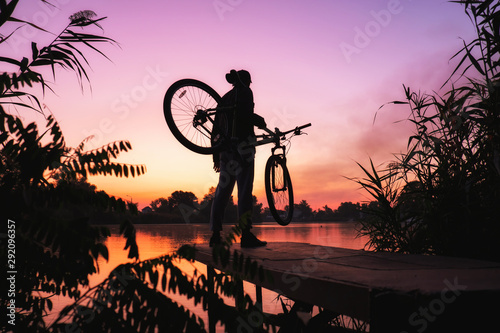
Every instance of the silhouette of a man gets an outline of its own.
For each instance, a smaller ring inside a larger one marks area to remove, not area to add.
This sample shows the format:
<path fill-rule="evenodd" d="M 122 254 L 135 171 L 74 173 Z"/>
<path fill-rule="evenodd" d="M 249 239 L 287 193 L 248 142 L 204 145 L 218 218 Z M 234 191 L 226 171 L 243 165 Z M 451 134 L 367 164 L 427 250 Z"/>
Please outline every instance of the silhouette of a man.
<path fill-rule="evenodd" d="M 227 143 L 222 151 L 213 155 L 214 165 L 214 170 L 220 173 L 218 185 L 215 192 L 210 219 L 210 227 L 213 233 L 210 242 L 210 246 L 220 243 L 221 239 L 220 233 L 225 210 L 236 183 L 238 191 L 238 217 L 246 220 L 246 226 L 242 232 L 241 247 L 254 247 L 265 246 L 267 242 L 259 240 L 250 230 L 252 226 L 251 216 L 253 204 L 252 197 L 254 174 L 254 167 L 255 147 L 247 145 L 255 140 L 254 126 L 261 128 L 266 127 L 265 119 L 254 113 L 254 106 L 253 93 L 250 88 L 251 78 L 250 74 L 247 70 L 232 71 L 226 75 L 226 80 L 233 85 L 232 89 L 223 96 L 217 111 L 212 136 L 214 142 L 225 138 Z"/>

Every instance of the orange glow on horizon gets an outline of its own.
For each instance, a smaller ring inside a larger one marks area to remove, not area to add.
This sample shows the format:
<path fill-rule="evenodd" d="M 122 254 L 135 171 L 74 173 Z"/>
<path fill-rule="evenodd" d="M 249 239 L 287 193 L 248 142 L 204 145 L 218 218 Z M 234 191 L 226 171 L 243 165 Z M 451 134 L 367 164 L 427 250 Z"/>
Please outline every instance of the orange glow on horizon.
<path fill-rule="evenodd" d="M 138 11 L 135 3 L 88 0 L 83 9 L 80 2 L 64 3 L 42 27 L 55 33 L 67 23 L 67 17 L 79 10 L 90 9 L 106 19 L 101 22 L 105 34 L 120 43 L 120 47 L 103 45 L 102 50 L 113 62 L 92 51 L 85 54 L 92 68 L 89 72 L 92 90 L 87 87 L 83 95 L 71 72 L 58 71 L 53 88 L 57 95 L 48 92 L 42 101 L 60 124 L 69 146 L 76 147 L 85 137 L 94 136 L 87 148 L 92 149 L 117 140 L 130 140 L 133 150 L 119 155 L 118 162 L 147 165 L 147 174 L 135 178 L 89 177 L 90 182 L 109 194 L 139 203 L 139 209 L 149 205 L 152 200 L 169 196 L 175 190 L 191 191 L 201 200 L 211 186 L 216 186 L 218 176 L 213 170 L 210 156 L 197 155 L 181 146 L 171 134 L 165 122 L 162 107 L 164 94 L 172 83 L 183 78 L 195 78 L 207 83 L 222 95 L 230 88 L 223 75 L 231 68 L 251 71 L 256 113 L 264 117 L 270 128 L 288 129 L 310 122 L 313 126 L 307 130 L 308 135 L 294 138 L 287 156 L 296 202 L 306 200 L 314 210 L 327 205 L 335 210 L 341 202 L 358 202 L 369 200 L 357 184 L 345 178 L 363 176 L 356 162 L 366 165 L 371 157 L 375 164 L 384 164 L 394 159 L 393 155 L 405 149 L 411 130 L 407 123 L 394 123 L 408 117 L 407 108 L 381 105 L 404 98 L 402 84 L 426 92 L 437 91 L 453 69 L 448 60 L 462 47 L 462 40 L 471 41 L 474 32 L 461 5 L 431 1 L 401 1 L 382 24 L 378 13 L 387 13 L 389 3 L 378 1 L 321 2 L 312 7 L 309 2 L 263 1 L 229 2 L 230 10 L 221 13 L 211 2 L 156 2 Z M 54 37 L 41 34 L 28 34 L 23 27 L 17 33 L 21 38 L 9 40 L 10 52 L 20 59 L 31 54 L 31 38 L 41 45 Z M 254 195 L 267 207 L 263 183 L 264 166 L 269 153 L 269 146 L 257 149 Z M 36 18 L 47 11 L 22 1 L 16 8 L 15 17 Z"/>

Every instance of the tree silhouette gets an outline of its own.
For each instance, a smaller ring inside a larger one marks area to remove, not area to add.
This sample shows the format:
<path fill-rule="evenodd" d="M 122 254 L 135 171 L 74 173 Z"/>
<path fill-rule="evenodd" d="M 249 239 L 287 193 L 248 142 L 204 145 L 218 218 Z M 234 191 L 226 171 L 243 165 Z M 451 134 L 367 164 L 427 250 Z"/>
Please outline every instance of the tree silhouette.
<path fill-rule="evenodd" d="M 179 191 L 174 191 L 168 199 L 169 205 L 171 209 L 175 209 L 181 207 L 179 206 L 184 205 L 190 208 L 196 209 L 198 205 L 198 200 L 195 194 L 191 192 Z"/>
<path fill-rule="evenodd" d="M 125 250 L 134 262 L 117 266 L 102 283 L 89 289 L 89 276 L 99 271 L 99 259 L 108 259 L 108 250 L 104 242 L 110 234 L 109 228 L 91 225 L 88 210 L 80 210 L 76 215 L 69 207 L 77 205 L 93 207 L 102 205 L 109 212 L 136 211 L 136 206 L 94 190 L 84 182 L 85 176 L 94 174 L 113 175 L 120 177 L 137 176 L 145 172 L 144 166 L 123 164 L 112 162 L 118 155 L 131 149 L 129 141 L 118 141 L 90 151 L 84 151 L 85 140 L 76 148 L 68 147 L 58 124 L 52 116 L 47 117 L 47 129 L 40 133 L 37 123 L 25 125 L 22 118 L 9 113 L 18 114 L 21 107 L 43 113 L 40 98 L 21 89 L 39 84 L 44 89 L 50 89 L 44 78 L 35 68 L 48 67 L 55 78 L 57 67 L 74 71 L 81 86 L 88 79 L 85 54 L 80 48 L 86 47 L 103 55 L 94 44 L 103 42 L 114 43 L 110 38 L 75 31 L 77 27 L 100 26 L 92 11 L 82 11 L 71 16 L 69 25 L 47 46 L 41 48 L 32 42 L 32 60 L 25 57 L 21 60 L 0 56 L 0 62 L 15 67 L 17 71 L 0 73 L 0 196 L 3 200 L 2 211 L 8 220 L 9 241 L 0 243 L 0 253 L 5 259 L 15 243 L 15 261 L 11 259 L 10 274 L 16 274 L 15 296 L 0 294 L 0 304 L 3 309 L 10 309 L 12 317 L 3 315 L 0 320 L 0 331 L 33 332 L 132 332 L 145 331 L 176 332 L 180 331 L 203 332 L 205 325 L 201 319 L 165 295 L 167 291 L 181 294 L 206 308 L 209 300 L 215 308 L 215 320 L 221 321 L 225 327 L 234 327 L 236 318 L 248 318 L 248 313 L 261 315 L 247 294 L 241 301 L 241 307 L 249 312 L 244 313 L 226 305 L 220 294 L 210 294 L 206 276 L 198 272 L 186 274 L 176 266 L 180 259 L 194 260 L 194 247 L 183 247 L 175 253 L 140 262 L 133 224 L 126 220 L 120 225 L 120 231 L 126 238 Z M 265 277 L 261 266 L 241 255 L 241 270 L 217 275 L 215 290 L 227 297 L 234 297 L 242 277 Z M 11 16 L 19 1 L 0 1 L 0 28 L 7 22 L 34 25 Z M 46 322 L 46 315 L 53 308 L 52 297 L 57 295 L 69 297 L 74 303 L 64 308 L 50 324 Z M 195 204 L 197 198 L 180 191 L 173 196 L 173 205 Z M 229 258 L 231 242 L 226 240 L 214 254 L 215 258 Z M 2 34 L 1 43 L 5 43 L 15 31 Z M 241 228 L 237 224 L 232 232 L 241 234 Z"/>

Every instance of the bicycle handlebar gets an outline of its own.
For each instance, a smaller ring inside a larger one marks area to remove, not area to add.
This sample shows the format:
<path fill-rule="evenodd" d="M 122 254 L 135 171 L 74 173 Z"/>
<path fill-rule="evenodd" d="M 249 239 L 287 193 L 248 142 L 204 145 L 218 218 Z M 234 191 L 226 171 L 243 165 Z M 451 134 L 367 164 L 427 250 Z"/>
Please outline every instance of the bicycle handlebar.
<path fill-rule="evenodd" d="M 273 136 L 280 136 L 288 134 L 292 132 L 296 132 L 301 130 L 312 125 L 313 124 L 309 123 L 304 125 L 295 127 L 294 129 L 289 130 L 285 132 L 281 132 L 278 128 L 275 128 L 275 131 L 273 131 L 267 128 L 261 128 L 269 134 Z"/>
<path fill-rule="evenodd" d="M 305 128 L 309 127 L 313 124 L 309 123 L 301 126 L 296 127 L 293 131 L 299 131 L 304 128 Z"/>
<path fill-rule="evenodd" d="M 282 132 L 277 128 L 273 131 L 266 127 L 260 129 L 264 130 L 268 134 L 271 136 L 276 137 L 280 137 L 284 135 L 286 135 L 290 133 L 295 132 L 296 135 L 300 134 L 300 130 L 312 126 L 311 122 L 306 124 L 302 125 L 294 128 L 290 130 L 283 132 Z M 198 110 L 198 112 L 202 111 L 202 116 L 206 117 L 208 112 L 219 111 L 223 111 L 227 110 L 234 109 L 234 106 L 225 106 L 227 107 L 222 107 L 210 108 L 203 110 Z M 201 117 L 200 115 L 196 115 L 195 118 L 196 120 L 196 117 Z M 259 137 L 259 135 L 256 136 Z"/>

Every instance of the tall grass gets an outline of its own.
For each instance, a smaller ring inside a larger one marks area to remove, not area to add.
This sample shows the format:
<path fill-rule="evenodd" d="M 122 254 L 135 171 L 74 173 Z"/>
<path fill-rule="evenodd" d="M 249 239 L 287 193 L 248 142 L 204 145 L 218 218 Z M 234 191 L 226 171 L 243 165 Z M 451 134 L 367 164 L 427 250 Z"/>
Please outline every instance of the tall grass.
<path fill-rule="evenodd" d="M 450 78 L 443 85 L 449 84 L 453 87 L 441 96 L 417 93 L 404 86 L 405 100 L 390 103 L 408 105 L 410 110 L 409 120 L 414 126 L 414 134 L 409 138 L 406 152 L 396 155 L 396 159 L 386 167 L 378 169 L 371 164 L 370 168 L 361 167 L 366 177 L 354 179 L 377 201 L 364 210 L 365 216 L 360 233 L 370 237 L 370 244 L 374 249 L 408 253 L 426 253 L 500 260 L 500 149 L 500 10 L 500 4 L 496 1 L 451 1 L 463 5 L 478 35 L 473 41 L 466 43 L 452 58 L 459 61 Z"/>

